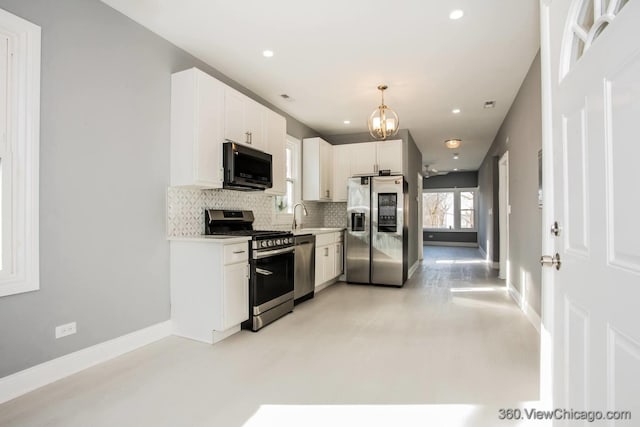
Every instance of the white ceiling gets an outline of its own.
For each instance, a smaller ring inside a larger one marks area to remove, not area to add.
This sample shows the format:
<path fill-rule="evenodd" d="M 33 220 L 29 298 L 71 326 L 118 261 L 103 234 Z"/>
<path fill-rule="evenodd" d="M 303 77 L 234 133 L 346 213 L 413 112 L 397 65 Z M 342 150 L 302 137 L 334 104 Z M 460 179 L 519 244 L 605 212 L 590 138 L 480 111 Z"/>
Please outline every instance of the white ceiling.
<path fill-rule="evenodd" d="M 212 66 L 273 104 L 325 135 L 367 132 L 366 120 L 380 101 L 377 84 L 389 84 L 384 101 L 400 115 L 401 128 L 409 129 L 423 154 L 423 162 L 441 170 L 478 168 L 509 108 L 539 47 L 538 0 L 386 0 L 327 0 L 311 2 L 296 0 L 102 0 L 109 5 Z M 445 149 L 443 141 L 454 136 L 463 139 L 459 160 L 452 160 L 452 150 Z M 448 19 L 452 9 L 464 9 L 464 17 L 456 21 Z M 496 109 L 482 109 L 486 100 L 496 100 Z M 266 48 L 276 52 L 272 59 L 261 56 Z M 455 106 L 463 111 L 457 115 L 450 113 Z M 284 93 L 292 97 L 286 102 L 279 96 Z M 352 125 L 344 125 L 343 120 L 351 120 Z"/>

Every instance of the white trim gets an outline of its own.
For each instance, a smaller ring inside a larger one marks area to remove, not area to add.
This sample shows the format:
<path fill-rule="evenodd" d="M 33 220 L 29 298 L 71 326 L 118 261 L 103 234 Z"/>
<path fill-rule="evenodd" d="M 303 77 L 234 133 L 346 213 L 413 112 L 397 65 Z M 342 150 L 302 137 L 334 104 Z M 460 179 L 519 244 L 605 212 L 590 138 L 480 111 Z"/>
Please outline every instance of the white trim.
<path fill-rule="evenodd" d="M 488 259 L 488 256 L 485 250 L 478 244 L 478 248 L 483 258 L 493 269 L 499 269 L 499 262 L 491 261 L 493 260 Z"/>
<path fill-rule="evenodd" d="M 417 270 L 419 266 L 420 262 L 420 260 L 417 260 L 411 267 L 408 272 L 408 279 L 410 279 Z"/>
<path fill-rule="evenodd" d="M 513 284 L 507 281 L 507 288 L 510 295 L 525 315 L 525 316 L 533 326 L 540 335 L 541 320 L 540 316 L 536 313 L 534 309 L 525 301 L 520 293 L 513 285 Z"/>
<path fill-rule="evenodd" d="M 476 243 L 472 242 L 455 242 L 435 241 L 425 241 L 423 246 L 445 246 L 466 247 L 478 247 L 480 246 Z"/>
<path fill-rule="evenodd" d="M 498 205 L 499 219 L 499 278 L 509 280 L 509 223 L 510 209 L 509 186 L 509 153 L 507 150 L 499 160 L 498 165 L 499 171 L 498 190 L 499 207 Z"/>
<path fill-rule="evenodd" d="M 0 404 L 8 401 L 34 390 L 96 365 L 102 363 L 171 335 L 172 328 L 171 321 L 166 321 L 119 337 L 66 355 L 32 367 L 0 379 Z"/>
<path fill-rule="evenodd" d="M 39 146 L 40 124 L 40 80 L 41 28 L 0 8 L 0 27 L 9 39 L 9 52 L 10 56 L 9 69 L 8 92 L 7 142 L 13 154 L 13 178 L 11 199 L 13 214 L 11 227 L 13 231 L 11 255 L 12 259 L 0 282 L 0 297 L 39 289 Z"/>

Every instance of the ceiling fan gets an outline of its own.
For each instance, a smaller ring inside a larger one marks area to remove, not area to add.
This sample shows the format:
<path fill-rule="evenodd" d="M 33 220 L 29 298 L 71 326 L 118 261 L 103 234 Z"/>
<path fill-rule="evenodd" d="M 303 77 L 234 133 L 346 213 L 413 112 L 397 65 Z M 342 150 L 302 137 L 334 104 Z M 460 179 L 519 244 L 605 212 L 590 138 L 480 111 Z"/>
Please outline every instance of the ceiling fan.
<path fill-rule="evenodd" d="M 445 175 L 449 173 L 449 171 L 440 171 L 432 166 L 427 164 L 423 166 L 423 175 L 426 179 L 427 178 L 434 176 Z"/>

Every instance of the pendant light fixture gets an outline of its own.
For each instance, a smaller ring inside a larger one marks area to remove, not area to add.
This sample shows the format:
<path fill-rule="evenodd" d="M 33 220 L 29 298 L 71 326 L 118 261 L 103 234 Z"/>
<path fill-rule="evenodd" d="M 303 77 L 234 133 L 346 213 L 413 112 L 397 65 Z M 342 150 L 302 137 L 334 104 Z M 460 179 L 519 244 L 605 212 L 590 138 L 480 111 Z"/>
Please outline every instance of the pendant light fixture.
<path fill-rule="evenodd" d="M 399 119 L 397 114 L 392 109 L 385 105 L 384 100 L 384 91 L 389 87 L 386 85 L 380 85 L 376 88 L 381 91 L 381 105 L 375 109 L 369 118 L 368 123 L 369 131 L 372 137 L 378 140 L 385 140 L 389 137 L 395 136 L 398 132 L 399 128 Z"/>

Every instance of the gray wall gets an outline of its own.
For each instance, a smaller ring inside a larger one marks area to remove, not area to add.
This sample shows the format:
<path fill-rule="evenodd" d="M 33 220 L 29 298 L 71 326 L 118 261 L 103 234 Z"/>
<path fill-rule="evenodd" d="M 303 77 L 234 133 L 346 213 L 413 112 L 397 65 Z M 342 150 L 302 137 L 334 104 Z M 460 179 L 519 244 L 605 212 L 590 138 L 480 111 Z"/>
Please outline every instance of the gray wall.
<path fill-rule="evenodd" d="M 522 85 L 481 166 L 479 174 L 481 200 L 480 207 L 480 218 L 479 243 L 492 259 L 499 261 L 498 210 L 498 182 L 497 159 L 509 150 L 509 197 L 511 207 L 509 245 L 510 275 L 508 281 L 521 292 L 525 289 L 525 298 L 536 312 L 540 314 L 541 276 L 540 266 L 538 261 L 541 253 L 541 212 L 537 204 L 538 176 L 538 152 L 541 148 L 541 85 L 540 56 L 538 52 Z M 489 209 L 493 209 L 493 215 L 488 215 Z"/>
<path fill-rule="evenodd" d="M 172 72 L 197 66 L 246 93 L 243 89 L 216 71 L 97 0 L 0 0 L 0 7 L 42 27 L 40 193 L 40 267 L 41 287 L 39 291 L 0 298 L 0 377 L 57 357 L 169 319 L 169 248 L 165 236 L 166 205 L 165 198 L 169 177 L 170 78 Z M 287 116 L 287 130 L 298 138 L 317 136 L 316 132 Z M 55 325 L 77 321 L 77 334 L 57 340 L 53 337 Z"/>
<path fill-rule="evenodd" d="M 445 175 L 438 175 L 423 179 L 423 186 L 424 190 L 463 188 L 474 188 L 478 187 L 478 171 L 465 171 L 463 172 L 452 172 Z M 444 230 L 440 231 L 423 231 L 423 241 L 426 246 L 430 242 L 444 243 L 448 242 L 459 243 L 470 243 L 477 244 L 478 240 L 478 232 L 469 232 L 449 231 Z"/>
<path fill-rule="evenodd" d="M 410 132 L 406 130 L 406 137 L 403 133 L 403 145 L 407 148 L 403 150 L 403 163 L 407 172 L 405 177 L 408 182 L 409 214 L 408 261 L 409 269 L 418 260 L 420 255 L 418 251 L 419 237 L 422 231 L 419 227 L 419 216 L 422 212 L 418 212 L 419 206 L 417 200 L 418 195 L 418 175 L 421 171 L 422 165 L 422 156 Z"/>
<path fill-rule="evenodd" d="M 423 179 L 423 189 L 436 189 L 459 188 L 474 188 L 478 186 L 478 171 L 466 171 L 464 172 L 451 172 L 445 175 L 438 175 Z"/>

